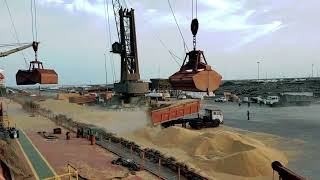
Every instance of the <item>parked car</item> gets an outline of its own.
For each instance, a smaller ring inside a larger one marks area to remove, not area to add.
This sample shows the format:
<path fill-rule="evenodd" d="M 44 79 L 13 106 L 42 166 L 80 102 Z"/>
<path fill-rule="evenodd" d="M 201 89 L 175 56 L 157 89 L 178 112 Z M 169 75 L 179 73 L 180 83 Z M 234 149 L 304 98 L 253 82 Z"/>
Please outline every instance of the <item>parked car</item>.
<path fill-rule="evenodd" d="M 258 104 L 264 101 L 263 100 L 260 96 L 256 96 L 258 97 L 251 97 L 251 102 L 255 103 L 259 103 Z"/>
<path fill-rule="evenodd" d="M 179 99 L 187 99 L 186 95 L 182 94 L 177 97 Z"/>

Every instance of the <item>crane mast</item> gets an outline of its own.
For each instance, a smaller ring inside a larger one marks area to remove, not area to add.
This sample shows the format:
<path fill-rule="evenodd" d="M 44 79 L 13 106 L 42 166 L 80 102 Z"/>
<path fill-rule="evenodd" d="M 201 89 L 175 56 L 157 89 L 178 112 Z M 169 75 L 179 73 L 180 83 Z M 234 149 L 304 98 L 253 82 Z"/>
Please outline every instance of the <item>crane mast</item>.
<path fill-rule="evenodd" d="M 112 0 L 113 7 L 115 18 L 118 35 L 118 41 L 112 44 L 112 52 L 120 55 L 121 59 L 121 77 L 120 82 L 115 84 L 115 90 L 116 92 L 130 96 L 139 95 L 146 93 L 148 89 L 148 84 L 140 81 L 140 76 L 138 58 L 137 46 L 136 33 L 135 20 L 134 9 L 123 8 L 118 0 Z"/>

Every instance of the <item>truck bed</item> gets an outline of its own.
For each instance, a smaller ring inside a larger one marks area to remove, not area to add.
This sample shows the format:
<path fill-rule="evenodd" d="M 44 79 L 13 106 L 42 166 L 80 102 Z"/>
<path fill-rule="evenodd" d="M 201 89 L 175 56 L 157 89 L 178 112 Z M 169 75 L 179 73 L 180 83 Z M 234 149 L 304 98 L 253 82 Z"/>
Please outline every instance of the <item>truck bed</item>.
<path fill-rule="evenodd" d="M 171 104 L 169 106 L 154 110 L 151 111 L 151 117 L 153 125 L 158 125 L 163 123 L 166 122 L 178 119 L 187 116 L 198 113 L 200 109 L 200 101 L 198 100 L 181 100 L 183 101 L 178 101 Z"/>

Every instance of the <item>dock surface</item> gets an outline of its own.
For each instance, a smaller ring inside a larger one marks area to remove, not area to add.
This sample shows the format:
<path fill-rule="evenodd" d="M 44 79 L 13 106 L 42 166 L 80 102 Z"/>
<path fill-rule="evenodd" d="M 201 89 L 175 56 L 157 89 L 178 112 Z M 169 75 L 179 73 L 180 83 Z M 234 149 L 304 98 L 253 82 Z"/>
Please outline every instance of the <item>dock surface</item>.
<path fill-rule="evenodd" d="M 43 179 L 55 176 L 55 173 L 46 160 L 41 154 L 38 150 L 33 144 L 24 132 L 24 131 L 20 129 L 19 132 L 19 136 L 18 141 L 21 146 L 21 148 L 24 153 L 34 172 L 37 179 Z"/>

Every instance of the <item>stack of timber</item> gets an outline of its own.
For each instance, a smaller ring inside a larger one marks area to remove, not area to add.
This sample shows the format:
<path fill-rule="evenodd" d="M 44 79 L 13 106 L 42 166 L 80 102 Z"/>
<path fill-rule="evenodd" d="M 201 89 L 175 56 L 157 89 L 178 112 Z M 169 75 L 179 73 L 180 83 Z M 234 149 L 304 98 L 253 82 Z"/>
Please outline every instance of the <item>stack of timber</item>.
<path fill-rule="evenodd" d="M 77 97 L 70 97 L 69 100 L 70 103 L 84 104 L 88 103 L 92 103 L 96 101 L 96 97 L 92 96 L 81 96 Z"/>
<path fill-rule="evenodd" d="M 113 92 L 111 91 L 107 91 L 105 92 L 100 94 L 102 98 L 106 101 L 111 100 L 113 96 Z"/>
<path fill-rule="evenodd" d="M 70 97 L 80 97 L 80 94 L 76 93 L 60 93 L 58 94 L 57 95 L 57 100 L 63 100 L 68 101 Z"/>

